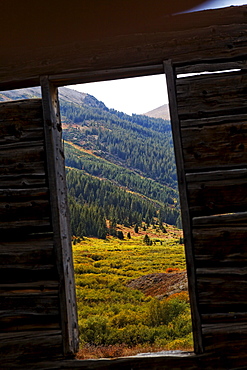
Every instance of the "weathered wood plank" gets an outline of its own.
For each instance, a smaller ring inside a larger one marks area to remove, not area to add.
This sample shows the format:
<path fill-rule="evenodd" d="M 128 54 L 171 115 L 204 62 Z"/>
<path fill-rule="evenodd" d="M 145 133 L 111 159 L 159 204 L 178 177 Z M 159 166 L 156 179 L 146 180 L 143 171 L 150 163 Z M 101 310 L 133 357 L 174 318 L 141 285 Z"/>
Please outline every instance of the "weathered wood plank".
<path fill-rule="evenodd" d="M 80 81 L 84 82 L 93 80 L 96 81 L 102 81 L 118 79 L 125 78 L 136 77 L 150 75 L 163 74 L 164 72 L 163 64 L 158 64 L 156 65 L 146 66 L 127 68 L 120 68 L 113 70 L 109 69 L 90 72 L 74 72 L 66 74 L 53 75 L 49 76 L 49 80 L 57 86 L 62 86 L 75 83 L 73 81 Z"/>
<path fill-rule="evenodd" d="M 29 172 L 30 173 L 39 173 L 45 171 L 44 166 L 44 146 L 42 142 L 38 142 L 26 148 L 15 148 L 17 149 L 12 148 L 8 150 L 0 150 L 0 175 L 5 175 L 25 173 Z"/>
<path fill-rule="evenodd" d="M 131 357 L 94 360 L 96 359 L 84 360 L 68 360 L 38 363 L 33 364 L 34 369 L 51 369 L 55 370 L 66 369 L 75 369 L 94 370 L 98 369 L 103 370 L 115 370 L 138 369 L 145 370 L 156 369 L 169 370 L 173 369 L 180 370 L 196 370 L 200 369 L 209 370 L 215 369 L 220 370 L 245 370 L 247 363 L 247 355 L 243 352 L 240 357 L 235 354 L 221 353 L 216 354 L 213 350 L 202 355 L 196 355 L 192 353 L 184 352 L 175 354 L 168 351 L 165 353 L 142 354 L 142 356 L 135 356 Z"/>
<path fill-rule="evenodd" d="M 1 237 L 1 241 L 9 242 L 10 241 L 17 241 L 26 240 L 27 237 L 32 237 L 36 234 L 40 234 L 52 232 L 52 228 L 50 218 L 45 219 L 31 220 L 4 222 L 0 223 Z"/>
<path fill-rule="evenodd" d="M 8 129 L 6 133 L 0 133 L 0 149 L 18 146 L 20 147 L 24 147 L 26 146 L 26 142 L 39 141 L 43 139 L 43 128 L 37 128 L 32 130 L 28 130 L 24 131 L 23 129 L 23 125 L 20 125 L 19 122 L 12 125 L 8 123 L 4 125 L 1 121 L 0 125 L 3 125 L 3 129 L 5 125 Z"/>
<path fill-rule="evenodd" d="M 215 170 L 209 171 L 190 173 L 186 173 L 186 179 L 187 183 L 197 182 L 220 181 L 230 180 L 234 183 L 235 180 L 240 180 L 246 179 L 247 173 L 247 169 L 246 167 L 244 168 L 237 169 Z"/>
<path fill-rule="evenodd" d="M 47 185 L 46 177 L 44 172 L 37 173 L 39 172 L 36 173 L 24 173 L 9 175 L 1 175 L 0 180 L 0 188 L 2 189 L 9 188 L 13 189 L 18 188 L 16 189 L 35 187 L 43 187 Z"/>
<path fill-rule="evenodd" d="M 16 294 L 11 296 L 10 295 L 4 296 L 0 295 L 1 310 L 0 312 L 4 311 L 8 311 L 12 312 L 15 307 L 17 312 L 27 312 L 25 313 L 31 312 L 31 313 L 35 312 L 37 313 L 57 315 L 59 306 L 58 295 L 54 295 L 43 293 L 38 295 L 27 292 L 26 294 L 22 294 L 20 295 Z"/>
<path fill-rule="evenodd" d="M 40 314 L 18 313 L 11 316 L 11 312 L 4 316 L 4 313 L 0 312 L 0 323 L 1 327 L 0 332 L 4 333 L 5 332 L 10 332 L 37 330 L 60 330 L 59 319 L 59 314 L 55 315 L 45 314 L 44 315 Z"/>
<path fill-rule="evenodd" d="M 91 71 L 157 64 L 172 56 L 175 62 L 183 64 L 196 60 L 235 57 L 246 54 L 246 36 L 244 31 L 246 27 L 244 7 L 238 10 L 231 9 L 209 12 L 204 12 L 200 15 L 188 15 L 169 17 L 161 22 L 160 26 L 154 32 L 150 31 L 119 36 L 103 38 L 85 41 L 81 36 L 85 32 L 78 32 L 67 42 L 50 45 L 40 43 L 20 56 L 19 45 L 17 50 L 13 47 L 9 52 L 7 60 L 3 55 L 0 73 L 0 90 L 20 87 L 35 86 L 39 85 L 39 76 L 66 73 Z M 75 79 L 72 83 L 84 82 L 79 79 Z M 63 80 L 62 85 L 67 84 Z"/>
<path fill-rule="evenodd" d="M 197 268 L 196 271 L 197 276 L 207 275 L 208 276 L 218 276 L 216 277 L 226 276 L 231 277 L 229 276 L 239 277 L 239 279 L 242 275 L 244 280 L 246 275 L 247 277 L 247 268 L 246 266 L 242 267 L 236 267 L 231 266 L 229 267 L 205 267 Z"/>
<path fill-rule="evenodd" d="M 12 128 L 12 124 L 16 124 L 18 121 L 22 125 L 27 128 L 42 127 L 41 121 L 42 113 L 42 103 L 41 99 L 23 99 L 25 100 L 20 100 L 4 102 L 0 102 L 0 120 L 1 124 L 5 121 L 10 121 L 10 125 Z M 1 137 L 6 128 L 4 125 L 0 129 Z M 38 126 L 37 124 L 38 121 Z"/>
<path fill-rule="evenodd" d="M 203 328 L 203 332 L 205 347 L 208 351 L 227 352 L 229 356 L 234 354 L 239 357 L 243 356 L 246 352 L 247 336 L 247 322 L 242 322 L 238 325 L 235 323 L 230 324 L 225 323 L 221 324 L 205 325 Z"/>
<path fill-rule="evenodd" d="M 50 214 L 50 208 L 49 201 L 45 200 L 33 199 L 33 200 L 16 203 L 8 202 L 0 203 L 0 225 L 4 227 L 2 223 L 6 223 L 15 221 L 34 220 L 38 220 L 47 219 Z"/>
<path fill-rule="evenodd" d="M 0 333 L 0 340 L 1 366 L 9 366 L 6 364 L 15 365 L 16 360 L 18 365 L 23 366 L 23 364 L 28 363 L 33 360 L 34 361 L 45 359 L 59 358 L 61 352 L 62 342 L 62 336 L 60 330 L 47 330 L 43 331 L 30 331 L 7 333 Z"/>
<path fill-rule="evenodd" d="M 30 175 L 42 173 L 44 172 L 44 161 L 36 157 L 37 161 L 30 161 L 21 159 L 12 163 L 13 164 L 6 164 L 0 165 L 0 176 L 9 176 L 13 177 L 13 175 L 21 175 L 25 174 Z M 12 152 L 8 154 L 12 155 Z M 39 154 L 43 155 L 43 152 Z M 1 157 L 1 152 L 0 155 Z"/>
<path fill-rule="evenodd" d="M 49 196 L 48 187 L 36 188 L 33 187 L 29 189 L 11 189 L 10 187 L 7 189 L 0 189 L 0 201 L 1 203 L 9 199 L 9 203 L 23 202 L 37 199 L 40 200 L 44 200 L 48 199 Z"/>
<path fill-rule="evenodd" d="M 247 90 L 246 92 L 247 75 L 240 72 L 235 72 L 233 73 L 224 73 L 209 75 L 203 75 L 177 80 L 177 90 L 178 112 L 180 119 L 186 119 L 208 117 L 222 115 L 246 113 L 246 104 Z"/>
<path fill-rule="evenodd" d="M 200 174 L 197 182 L 191 182 L 187 184 L 188 196 L 188 201 L 192 217 L 195 216 L 202 216 L 214 214 L 219 214 L 237 212 L 244 212 L 247 207 L 247 177 L 235 178 L 231 178 L 230 176 L 222 181 L 213 181 L 213 175 L 212 177 L 212 181 L 200 181 Z"/>
<path fill-rule="evenodd" d="M 54 263 L 53 241 L 52 241 L 51 237 L 47 237 L 44 234 L 43 238 L 32 239 L 32 238 L 25 240 L 0 242 L 0 265 L 6 266 L 11 264 L 11 265 L 32 264 L 36 265 L 39 264 L 50 264 Z"/>
<path fill-rule="evenodd" d="M 247 244 L 243 241 L 247 240 L 247 229 L 245 225 L 244 227 L 220 227 L 203 229 L 205 228 L 193 229 L 193 241 L 196 264 L 198 267 L 203 266 L 225 266 L 223 265 L 241 266 L 246 265 L 247 259 Z"/>
<path fill-rule="evenodd" d="M 9 295 L 15 295 L 15 294 L 19 295 L 23 294 L 26 295 L 28 291 L 29 292 L 34 295 L 35 294 L 47 294 L 51 293 L 53 295 L 57 294 L 58 292 L 59 285 L 57 280 L 42 280 L 38 281 L 32 281 L 28 283 L 15 282 L 11 284 L 0 284 L 0 295 L 6 296 Z"/>
<path fill-rule="evenodd" d="M 181 142 L 180 126 L 177 109 L 175 79 L 173 67 L 171 61 L 163 63 L 166 75 L 171 121 L 175 155 L 177 167 L 178 184 L 181 204 L 181 210 L 183 225 L 186 257 L 188 280 L 188 286 L 190 294 L 192 321 L 195 353 L 203 353 L 203 346 L 201 334 L 201 326 L 200 317 L 198 309 L 198 302 L 196 294 L 196 284 L 195 273 L 194 258 L 192 249 L 191 218 L 189 212 L 187 193 L 185 185 L 185 174 L 183 156 Z"/>
<path fill-rule="evenodd" d="M 0 285 L 5 284 L 9 284 L 13 285 L 17 281 L 20 283 L 36 282 L 45 281 L 45 280 L 49 281 L 58 279 L 57 271 L 54 265 L 31 265 L 25 264 L 27 265 L 13 265 L 5 266 L 1 265 Z M 43 286 L 41 284 L 41 289 Z"/>
<path fill-rule="evenodd" d="M 41 139 L 42 140 L 43 139 L 42 135 L 38 135 L 40 136 L 36 138 L 38 139 L 36 140 L 35 141 L 32 137 L 30 141 L 14 141 L 13 139 L 13 142 L 1 143 L 0 147 L 0 151 L 7 150 L 13 150 L 16 148 L 24 148 L 32 146 L 34 147 L 36 143 L 42 143 Z"/>
<path fill-rule="evenodd" d="M 247 322 L 247 312 L 224 312 L 222 313 L 205 313 L 201 315 L 202 321 L 202 325 L 228 323 L 234 323 L 237 325 L 242 322 Z"/>
<path fill-rule="evenodd" d="M 28 291 L 29 292 L 33 295 L 40 295 L 44 294 L 49 295 L 49 294 L 53 295 L 57 295 L 58 293 L 59 285 L 57 280 L 50 281 L 48 280 L 41 280 L 39 281 L 26 282 L 22 283 L 21 282 L 15 283 L 17 282 L 6 284 L 0 284 L 0 295 L 5 296 L 11 296 L 16 294 L 19 295 L 26 295 Z"/>
<path fill-rule="evenodd" d="M 67 193 L 65 167 L 64 155 L 62 143 L 62 131 L 59 108 L 58 91 L 49 81 L 47 77 L 43 77 L 41 80 L 43 108 L 45 139 L 47 162 L 48 178 L 50 193 L 51 217 L 54 236 L 54 248 L 56 259 L 56 263 L 60 285 L 59 298 L 63 339 L 63 351 L 65 355 L 70 355 L 77 352 L 79 345 L 76 298 L 75 293 L 74 273 L 71 240 L 70 221 L 67 198 Z"/>
<path fill-rule="evenodd" d="M 196 126 L 194 127 L 213 126 L 217 126 L 227 124 L 233 124 L 231 125 L 236 126 L 239 124 L 245 123 L 247 120 L 247 115 L 245 114 L 236 114 L 232 115 L 228 114 L 230 115 L 225 115 L 213 117 L 198 118 L 194 119 L 180 120 L 181 129 L 182 128 L 186 128 Z"/>
<path fill-rule="evenodd" d="M 47 330 L 56 329 L 56 330 L 60 329 L 59 318 L 59 311 L 56 315 L 47 313 L 44 314 L 40 313 L 29 313 L 24 312 L 12 311 L 9 310 L 5 312 L 0 310 L 0 332 L 12 332 L 30 330 L 34 331 L 37 330 Z"/>
<path fill-rule="evenodd" d="M 192 221 L 193 221 L 193 226 L 196 227 L 215 227 L 222 226 L 226 227 L 231 226 L 237 226 L 239 227 L 246 226 L 247 218 L 247 212 L 238 212 L 240 213 L 227 214 L 219 215 L 215 215 L 198 217 L 194 217 Z"/>
<path fill-rule="evenodd" d="M 247 282 L 246 275 L 233 275 L 235 274 L 217 275 L 218 274 L 213 275 L 197 275 L 197 279 L 199 300 L 200 305 L 204 305 L 204 309 L 200 308 L 204 312 L 210 312 L 210 310 L 215 309 L 215 312 L 224 312 L 224 306 L 232 306 L 231 312 L 242 312 L 241 305 L 245 305 L 244 313 L 246 311 L 247 299 L 246 294 Z"/>
<path fill-rule="evenodd" d="M 247 159 L 247 121 L 240 121 L 231 123 L 208 126 L 202 126 L 182 128 L 181 132 L 183 151 L 185 163 L 186 170 L 193 169 L 193 170 L 207 168 L 232 167 L 245 164 Z M 195 106 L 193 109 L 198 110 Z"/>

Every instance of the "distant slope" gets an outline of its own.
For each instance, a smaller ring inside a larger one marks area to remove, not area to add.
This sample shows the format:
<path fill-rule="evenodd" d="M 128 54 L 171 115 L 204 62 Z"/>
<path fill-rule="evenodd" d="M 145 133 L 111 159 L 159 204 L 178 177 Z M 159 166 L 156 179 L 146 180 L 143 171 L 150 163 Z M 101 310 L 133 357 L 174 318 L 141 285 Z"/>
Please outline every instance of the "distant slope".
<path fill-rule="evenodd" d="M 85 174 L 89 174 L 100 179 L 107 179 L 119 187 L 126 190 L 126 191 L 136 193 L 153 201 L 158 202 L 162 205 L 166 204 L 168 206 L 175 207 L 177 203 L 178 192 L 176 190 L 161 184 L 151 179 L 142 176 L 121 166 L 114 164 L 107 160 L 96 156 L 85 150 L 69 142 L 65 142 L 66 163 L 69 168 L 80 169 Z"/>
<path fill-rule="evenodd" d="M 130 115 L 107 108 L 103 102 L 99 101 L 93 96 L 63 87 L 59 89 L 60 107 L 66 156 L 67 178 L 73 233 L 79 236 L 88 235 L 100 237 L 104 237 L 108 234 L 107 223 L 114 229 L 114 225 L 123 223 L 130 226 L 137 224 L 156 222 L 166 222 L 174 225 L 179 224 L 180 215 L 176 176 L 176 171 L 170 123 L 168 120 L 159 119 L 141 115 Z M 39 86 L 34 88 L 0 92 L 0 101 L 5 101 L 30 98 L 39 98 L 41 94 Z"/>
<path fill-rule="evenodd" d="M 161 118 L 165 120 L 170 120 L 169 106 L 168 103 L 146 113 L 144 113 L 144 115 L 155 118 Z"/>
<path fill-rule="evenodd" d="M 97 99 L 90 95 L 85 93 L 79 92 L 75 90 L 64 87 L 60 87 L 59 90 L 59 98 L 63 105 L 63 102 L 67 103 L 71 103 L 75 104 L 75 106 L 79 107 L 82 105 L 87 105 L 91 107 L 96 107 L 104 109 L 107 109 L 103 102 L 98 101 Z M 18 89 L 7 91 L 0 92 L 0 101 L 5 101 L 36 98 L 41 98 L 41 87 L 32 87 L 34 88 L 22 89 Z"/>

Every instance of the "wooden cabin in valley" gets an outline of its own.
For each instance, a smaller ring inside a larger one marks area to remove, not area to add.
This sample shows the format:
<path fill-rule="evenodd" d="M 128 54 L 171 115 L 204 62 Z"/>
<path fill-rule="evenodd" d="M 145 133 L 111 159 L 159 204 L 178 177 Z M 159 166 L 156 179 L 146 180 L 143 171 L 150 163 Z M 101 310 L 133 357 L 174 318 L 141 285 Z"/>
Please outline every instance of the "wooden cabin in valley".
<path fill-rule="evenodd" d="M 24 87 L 42 86 L 42 99 L 0 103 L 0 353 L 1 369 L 157 369 L 247 369 L 247 113 L 247 6 L 173 15 L 202 2 L 197 0 L 169 2 L 162 0 L 76 1 L 66 2 L 48 1 L 12 1 L 2 0 L 1 5 L 0 91 Z M 154 356 L 78 361 L 74 357 L 78 349 L 78 327 L 65 178 L 63 147 L 61 141 L 61 126 L 57 88 L 64 85 L 94 81 L 155 74 L 166 73 L 179 182 L 194 336 L 194 352 L 180 355 Z"/>

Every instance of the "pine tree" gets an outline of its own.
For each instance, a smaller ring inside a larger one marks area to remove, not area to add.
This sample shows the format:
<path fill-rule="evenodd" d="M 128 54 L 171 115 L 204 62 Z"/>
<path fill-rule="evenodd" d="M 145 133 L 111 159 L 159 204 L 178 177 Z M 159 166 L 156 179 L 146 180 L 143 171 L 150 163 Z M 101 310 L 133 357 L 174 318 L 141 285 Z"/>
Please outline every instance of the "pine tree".
<path fill-rule="evenodd" d="M 149 234 L 145 234 L 143 241 L 145 243 L 143 244 L 150 245 L 150 239 L 148 235 Z"/>
<path fill-rule="evenodd" d="M 120 230 L 118 230 L 117 233 L 117 237 L 121 240 L 125 239 L 124 238 L 123 232 Z"/>

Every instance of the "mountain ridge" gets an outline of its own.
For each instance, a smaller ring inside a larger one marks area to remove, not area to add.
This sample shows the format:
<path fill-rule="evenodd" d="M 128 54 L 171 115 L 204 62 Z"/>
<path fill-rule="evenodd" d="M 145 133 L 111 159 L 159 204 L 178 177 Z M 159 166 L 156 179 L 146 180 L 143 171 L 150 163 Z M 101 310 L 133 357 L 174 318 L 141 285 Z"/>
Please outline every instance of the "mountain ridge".
<path fill-rule="evenodd" d="M 67 181 L 69 193 L 69 201 L 72 217 L 72 230 L 75 235 L 105 237 L 107 233 L 106 220 L 110 223 L 112 231 L 117 224 L 132 225 L 137 223 L 140 227 L 144 221 L 148 224 L 156 219 L 161 223 L 165 222 L 175 225 L 180 223 L 179 203 L 176 179 L 176 170 L 172 142 L 171 130 L 169 121 L 158 118 L 153 118 L 143 115 L 128 115 L 113 109 L 109 109 L 105 104 L 91 95 L 67 88 L 62 86 L 59 91 L 61 119 L 63 127 L 63 137 L 65 141 L 65 156 L 67 169 Z M 30 98 L 41 98 L 41 88 L 34 88 L 0 92 L 0 101 L 5 101 Z M 81 148 L 83 152 L 77 151 L 76 147 Z M 104 195 L 104 188 L 108 196 Z"/>
<path fill-rule="evenodd" d="M 154 109 L 143 114 L 144 115 L 155 118 L 160 118 L 166 120 L 170 120 L 169 104 L 165 104 L 163 105 L 158 107 Z"/>

